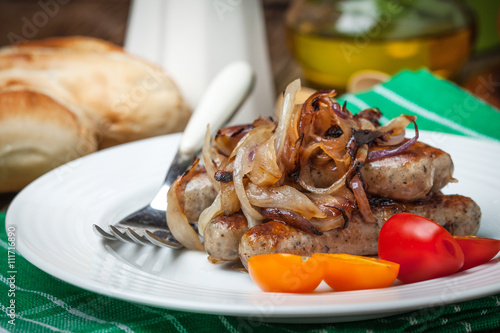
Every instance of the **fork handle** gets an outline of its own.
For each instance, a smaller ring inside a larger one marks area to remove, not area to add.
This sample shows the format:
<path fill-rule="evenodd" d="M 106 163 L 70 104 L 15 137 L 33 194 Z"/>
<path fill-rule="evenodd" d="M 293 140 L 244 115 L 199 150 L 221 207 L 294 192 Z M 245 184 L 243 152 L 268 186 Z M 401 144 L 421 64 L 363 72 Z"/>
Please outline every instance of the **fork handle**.
<path fill-rule="evenodd" d="M 167 203 L 165 199 L 170 186 L 180 174 L 187 170 L 195 158 L 201 151 L 206 131 L 206 125 L 210 126 L 211 135 L 229 121 L 243 103 L 253 88 L 254 82 L 254 72 L 250 65 L 246 62 L 242 61 L 238 61 L 227 66 L 213 79 L 208 88 L 202 97 L 199 104 L 190 119 L 182 136 L 179 148 L 167 173 L 164 183 L 150 204 L 153 209 L 162 210 L 166 210 Z"/>
<path fill-rule="evenodd" d="M 180 154 L 188 156 L 198 155 L 202 148 L 207 126 L 210 126 L 211 135 L 228 122 L 239 108 L 252 89 L 254 81 L 254 73 L 252 68 L 246 61 L 237 61 L 228 65 L 212 80 L 205 93 L 202 97 L 183 133 L 180 144 L 179 149 Z"/>

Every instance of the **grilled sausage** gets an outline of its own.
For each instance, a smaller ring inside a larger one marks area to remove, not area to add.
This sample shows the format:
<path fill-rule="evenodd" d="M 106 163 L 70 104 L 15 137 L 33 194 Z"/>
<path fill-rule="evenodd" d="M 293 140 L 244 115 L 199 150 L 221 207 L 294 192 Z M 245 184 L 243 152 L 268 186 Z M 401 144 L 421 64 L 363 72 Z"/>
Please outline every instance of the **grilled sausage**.
<path fill-rule="evenodd" d="M 212 204 L 217 194 L 217 193 L 212 185 L 210 180 L 207 175 L 205 169 L 200 167 L 192 178 L 188 178 L 185 184 L 181 184 L 185 187 L 182 195 L 181 193 L 180 199 L 183 203 L 183 210 L 189 222 L 193 223 L 198 221 L 199 216 L 204 209 Z"/>
<path fill-rule="evenodd" d="M 347 253 L 359 255 L 377 255 L 378 234 L 384 222 L 396 213 L 405 212 L 412 213 L 426 217 L 440 224 L 454 235 L 474 235 L 478 231 L 481 214 L 479 206 L 470 198 L 458 195 L 448 195 L 436 194 L 426 200 L 408 203 L 404 203 L 392 201 L 380 201 L 372 204 L 372 211 L 376 219 L 376 223 L 367 223 L 363 221 L 361 215 L 355 211 L 347 228 L 330 230 L 325 232 L 320 236 L 308 234 L 279 222 L 273 221 L 261 224 L 250 229 L 242 236 L 239 246 L 239 256 L 242 262 L 246 266 L 249 257 L 260 254 L 273 253 L 289 253 L 303 255 L 310 255 L 315 252 L 336 253 Z"/>
<path fill-rule="evenodd" d="M 435 193 L 442 189 L 448 183 L 453 180 L 452 175 L 454 167 L 450 155 L 439 149 L 430 146 L 420 142 L 416 142 L 410 148 L 398 155 L 367 163 L 361 170 L 362 175 L 368 187 L 367 192 L 373 195 L 391 198 L 397 200 L 408 201 L 422 199 L 431 192 Z"/>
<path fill-rule="evenodd" d="M 204 242 L 205 248 L 210 257 L 218 261 L 233 261 L 238 260 L 238 248 L 240 240 L 243 235 L 248 229 L 247 220 L 241 212 L 240 212 L 227 216 L 220 216 L 216 218 L 208 224 L 204 232 Z"/>
<path fill-rule="evenodd" d="M 435 193 L 439 191 L 447 184 L 453 180 L 452 176 L 454 167 L 450 155 L 441 150 L 418 141 L 398 155 L 367 163 L 362 167 L 361 172 L 367 186 L 367 192 L 372 195 L 391 198 L 397 200 L 407 201 L 423 199 L 430 193 Z M 324 154 L 325 159 L 319 158 L 311 165 L 311 176 L 317 187 L 327 187 L 340 177 L 336 172 L 336 164 Z M 220 142 L 220 146 L 229 148 L 224 153 L 229 155 L 243 135 L 249 131 L 252 126 L 235 126 L 220 129 L 215 139 Z M 379 146 L 370 148 L 370 150 L 381 150 L 391 148 Z"/>
<path fill-rule="evenodd" d="M 430 193 L 436 193 L 452 180 L 453 164 L 450 155 L 441 150 L 420 142 L 416 142 L 409 148 L 398 155 L 367 163 L 361 168 L 361 173 L 367 186 L 367 192 L 372 195 L 404 201 L 409 201 L 423 199 Z M 313 181 L 320 187 L 325 187 L 334 182 L 337 176 L 334 170 L 334 163 L 318 164 L 311 167 Z M 375 147 L 371 150 L 386 149 L 382 147 Z"/>
<path fill-rule="evenodd" d="M 418 200 L 423 198 L 430 193 L 435 193 L 452 180 L 453 164 L 450 156 L 441 150 L 416 141 L 413 146 L 401 154 L 365 164 L 361 170 L 364 179 L 367 185 L 367 192 L 373 195 L 404 201 Z M 214 201 L 216 193 L 203 168 L 200 168 L 200 172 L 185 184 L 184 205 L 185 213 L 191 223 L 197 221 L 200 213 Z M 332 176 L 334 173 L 326 165 L 321 165 L 320 169 L 312 169 L 312 175 L 315 182 L 322 184 L 327 184 L 333 182 Z"/>

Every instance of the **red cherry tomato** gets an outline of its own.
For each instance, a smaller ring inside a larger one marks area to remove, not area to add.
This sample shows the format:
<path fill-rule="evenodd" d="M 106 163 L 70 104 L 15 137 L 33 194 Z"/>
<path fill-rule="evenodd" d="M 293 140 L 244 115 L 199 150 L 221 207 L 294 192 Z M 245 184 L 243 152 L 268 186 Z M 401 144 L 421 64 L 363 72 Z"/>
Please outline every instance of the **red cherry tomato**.
<path fill-rule="evenodd" d="M 381 229 L 379 236 L 378 253 L 380 258 L 386 260 L 395 262 L 400 264 L 398 279 L 405 283 L 411 283 L 440 277 L 455 273 L 461 268 L 464 262 L 464 255 L 460 247 L 451 234 L 438 224 L 426 218 L 417 215 L 406 213 L 399 213 L 387 220 Z"/>
<path fill-rule="evenodd" d="M 461 248 L 464 254 L 464 263 L 460 271 L 461 271 L 480 265 L 487 262 L 493 258 L 500 250 L 500 240 L 480 237 L 474 236 L 454 236 L 455 240 L 457 241 Z"/>

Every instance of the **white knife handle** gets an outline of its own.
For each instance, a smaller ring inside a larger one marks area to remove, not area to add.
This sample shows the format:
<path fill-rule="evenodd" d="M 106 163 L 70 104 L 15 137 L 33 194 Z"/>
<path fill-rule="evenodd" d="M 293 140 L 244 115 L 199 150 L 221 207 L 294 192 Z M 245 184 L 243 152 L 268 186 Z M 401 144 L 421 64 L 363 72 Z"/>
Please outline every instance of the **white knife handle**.
<path fill-rule="evenodd" d="M 197 152 L 202 148 L 207 126 L 210 126 L 211 136 L 232 117 L 252 89 L 254 81 L 254 73 L 252 68 L 246 61 L 238 61 L 232 63 L 227 66 L 212 80 L 191 117 L 190 121 L 186 127 L 182 136 L 179 148 L 180 153 L 185 154 L 193 154 Z"/>

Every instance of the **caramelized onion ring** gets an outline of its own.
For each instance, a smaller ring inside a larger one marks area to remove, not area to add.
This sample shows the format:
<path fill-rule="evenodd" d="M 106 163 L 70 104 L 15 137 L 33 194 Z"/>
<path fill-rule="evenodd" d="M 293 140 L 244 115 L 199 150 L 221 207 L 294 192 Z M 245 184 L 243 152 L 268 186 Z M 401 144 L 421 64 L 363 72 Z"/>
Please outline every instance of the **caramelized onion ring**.
<path fill-rule="evenodd" d="M 394 156 L 400 154 L 410 147 L 418 140 L 419 136 L 418 128 L 415 121 L 413 121 L 415 128 L 415 136 L 411 139 L 398 146 L 393 148 L 389 148 L 381 150 L 377 150 L 369 151 L 367 158 L 368 162 L 379 160 L 387 157 Z"/>
<path fill-rule="evenodd" d="M 192 165 L 189 170 L 175 180 L 168 192 L 167 197 L 168 202 L 166 214 L 167 224 L 173 235 L 178 241 L 188 249 L 204 251 L 205 249 L 198 235 L 189 223 L 187 218 L 182 209 L 178 196 L 178 189 L 184 182 L 183 178 L 189 177 L 191 173 L 195 172 L 196 166 L 198 165 L 199 159 L 197 159 Z"/>
<path fill-rule="evenodd" d="M 363 185 L 358 175 L 355 175 L 350 182 L 350 186 L 356 198 L 357 205 L 360 212 L 366 222 L 375 224 L 376 220 L 372 212 L 365 192 L 363 188 Z"/>
<path fill-rule="evenodd" d="M 268 219 L 278 220 L 314 234 L 335 228 L 347 227 L 349 218 L 354 210 L 358 209 L 367 223 L 374 220 L 359 170 L 368 161 L 373 161 L 401 153 L 418 140 L 418 130 L 415 125 L 415 138 L 404 142 L 405 128 L 417 117 L 405 115 L 397 117 L 384 126 L 380 126 L 379 119 L 383 116 L 378 109 L 367 109 L 353 116 L 345 106 L 336 102 L 333 98 L 336 94 L 335 90 L 319 91 L 313 94 L 301 105 L 295 105 L 295 97 L 300 88 L 300 80 L 294 80 L 285 90 L 282 105 L 278 109 L 278 123 L 261 117 L 250 125 L 234 127 L 221 130 L 213 141 L 206 137 L 203 153 L 203 158 L 211 181 L 219 192 L 217 199 L 200 217 L 201 233 L 208 222 L 218 214 L 227 214 L 241 208 L 251 227 Z M 316 171 L 326 167 L 332 171 L 323 183 L 314 178 Z"/>
<path fill-rule="evenodd" d="M 323 234 L 318 230 L 306 219 L 301 215 L 295 212 L 286 209 L 276 208 L 265 208 L 261 210 L 261 214 L 266 218 L 277 221 L 282 222 L 286 224 L 296 228 L 306 233 L 319 236 Z"/>

